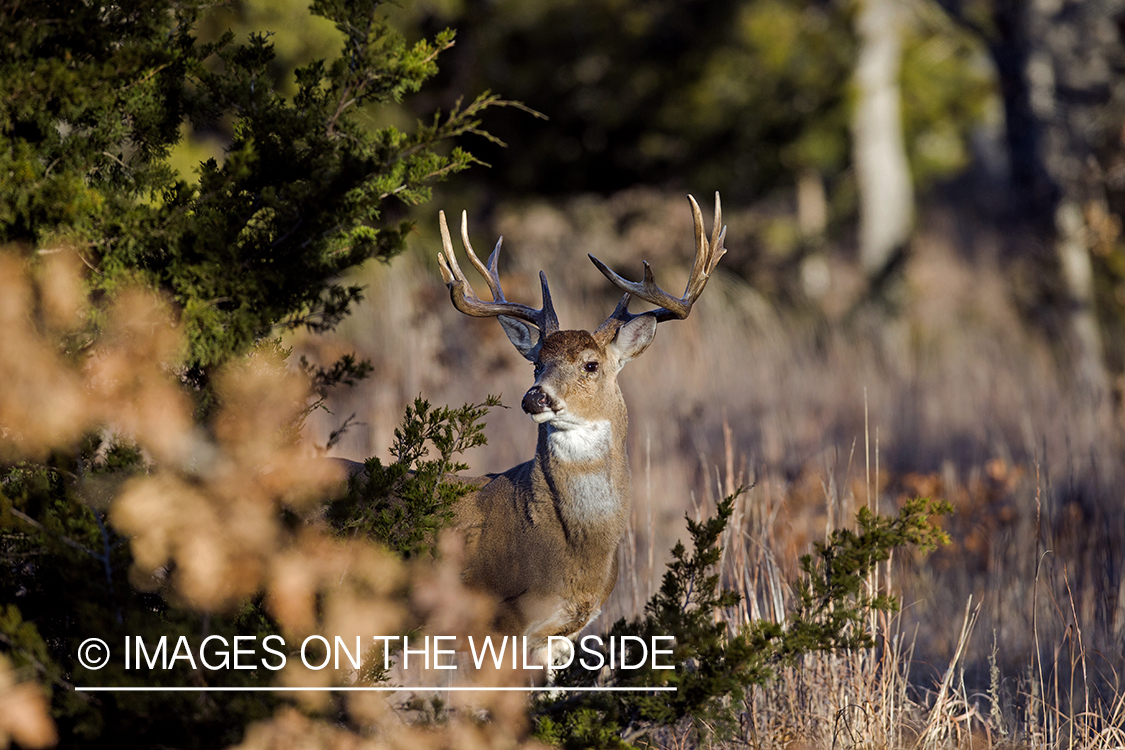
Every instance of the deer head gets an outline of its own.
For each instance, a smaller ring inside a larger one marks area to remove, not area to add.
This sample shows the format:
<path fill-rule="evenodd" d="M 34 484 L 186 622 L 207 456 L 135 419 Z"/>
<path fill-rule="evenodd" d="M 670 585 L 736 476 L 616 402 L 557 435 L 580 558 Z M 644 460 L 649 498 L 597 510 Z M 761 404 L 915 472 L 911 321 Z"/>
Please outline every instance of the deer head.
<path fill-rule="evenodd" d="M 684 296 L 676 298 L 657 287 L 651 267 L 645 260 L 642 282 L 628 282 L 591 254 L 591 261 L 624 295 L 614 311 L 594 332 L 560 330 L 545 274 L 541 271 L 542 307 L 538 309 L 506 301 L 499 280 L 497 266 L 503 238 L 499 239 L 486 265 L 480 262 L 469 241 L 466 214 L 462 212 L 461 237 L 471 263 L 485 279 L 493 299 L 491 303 L 480 300 L 457 263 L 444 212 L 438 214 L 444 251 L 438 255 L 440 269 L 456 309 L 473 317 L 497 317 L 519 354 L 534 364 L 536 381 L 522 399 L 522 408 L 537 422 L 558 430 L 583 429 L 623 404 L 615 378 L 625 364 L 643 353 L 652 342 L 659 322 L 686 318 L 724 252 L 725 227 L 721 228 L 721 203 L 716 192 L 714 221 L 710 240 L 705 235 L 701 210 L 693 197 L 688 196 L 693 213 L 696 243 L 695 259 Z M 633 315 L 627 310 L 633 297 L 655 304 L 657 309 Z"/>

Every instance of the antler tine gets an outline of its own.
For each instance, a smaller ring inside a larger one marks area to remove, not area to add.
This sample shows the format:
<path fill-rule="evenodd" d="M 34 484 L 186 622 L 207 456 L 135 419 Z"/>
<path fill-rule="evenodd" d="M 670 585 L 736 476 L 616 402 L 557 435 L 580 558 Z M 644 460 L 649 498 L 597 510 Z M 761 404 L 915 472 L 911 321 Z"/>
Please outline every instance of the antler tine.
<path fill-rule="evenodd" d="M 689 194 L 688 196 L 693 216 L 696 250 L 688 285 L 685 289 L 685 295 L 690 291 L 691 281 L 697 278 L 700 266 L 706 269 L 709 251 L 709 246 L 706 239 L 701 210 L 694 197 Z"/>
<path fill-rule="evenodd" d="M 559 324 L 557 316 L 554 310 L 552 301 L 545 272 L 541 270 L 539 274 L 541 283 L 541 292 L 543 307 L 541 311 L 542 317 L 542 321 L 539 325 L 540 330 L 544 338 L 551 335 L 559 330 Z"/>
<path fill-rule="evenodd" d="M 444 253 L 439 252 L 438 259 L 443 279 L 449 290 L 453 304 L 462 313 L 475 317 L 488 317 L 507 316 L 522 319 L 538 327 L 544 337 L 559 330 L 558 321 L 553 308 L 545 275 L 540 273 L 544 304 L 543 308 L 538 310 L 521 304 L 506 301 L 499 280 L 497 267 L 502 238 L 497 243 L 485 266 L 473 250 L 468 236 L 467 221 L 467 212 L 462 211 L 461 237 L 471 263 L 484 278 L 493 297 L 493 302 L 485 302 L 478 297 L 457 262 L 444 211 L 439 211 L 439 224 Z"/>
<path fill-rule="evenodd" d="M 640 315 L 627 312 L 631 297 L 630 293 L 625 293 L 611 314 L 593 333 L 594 338 L 604 345 L 613 338 L 619 328 Z"/>
<path fill-rule="evenodd" d="M 720 195 L 718 191 L 715 192 L 715 206 L 712 231 L 711 244 L 712 248 L 719 247 L 719 254 L 713 262 L 717 264 L 718 259 L 727 252 L 719 236 L 725 236 L 726 227 L 722 225 L 721 202 Z"/>
<path fill-rule="evenodd" d="M 706 238 L 701 211 L 693 196 L 688 196 L 693 214 L 696 244 L 696 251 L 691 272 L 683 297 L 676 298 L 661 289 L 656 285 L 652 269 L 647 261 L 643 261 L 644 277 L 641 282 L 631 282 L 621 277 L 592 255 L 589 256 L 593 263 L 613 284 L 626 293 L 625 297 L 602 328 L 612 321 L 618 321 L 617 326 L 637 316 L 626 312 L 630 295 L 657 305 L 657 309 L 645 314 L 653 314 L 658 322 L 687 318 L 692 306 L 703 290 L 719 260 L 726 251 L 723 245 L 726 228 L 721 226 L 721 205 L 716 191 L 715 219 L 710 241 Z"/>
<path fill-rule="evenodd" d="M 688 284 L 685 290 L 685 297 L 693 300 L 698 297 L 721 257 L 727 252 L 723 244 L 726 228 L 721 223 L 721 204 L 719 194 L 716 190 L 714 220 L 710 241 L 707 240 L 701 211 L 693 196 L 688 196 L 692 207 L 695 230 L 697 250 Z"/>
<path fill-rule="evenodd" d="M 499 278 L 496 268 L 499 252 L 503 238 L 499 238 L 496 246 L 489 258 L 488 268 L 481 262 L 471 246 L 467 225 L 467 211 L 463 209 L 461 219 L 461 239 L 472 264 L 485 280 L 495 301 L 500 302 L 505 301 L 499 282 Z"/>
<path fill-rule="evenodd" d="M 439 251 L 438 256 L 439 265 L 443 278 L 447 286 L 462 284 L 468 285 L 457 263 L 444 212 L 439 210 L 439 224 L 444 254 Z"/>

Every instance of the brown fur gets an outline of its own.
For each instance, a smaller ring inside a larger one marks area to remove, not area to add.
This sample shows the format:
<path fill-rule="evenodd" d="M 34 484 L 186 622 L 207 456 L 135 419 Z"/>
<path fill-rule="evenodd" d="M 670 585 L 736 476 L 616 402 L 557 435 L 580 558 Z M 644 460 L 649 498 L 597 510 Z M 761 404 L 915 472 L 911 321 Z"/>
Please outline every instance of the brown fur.
<path fill-rule="evenodd" d="M 566 330 L 557 332 L 546 338 L 540 352 L 540 360 L 564 360 L 571 363 L 576 363 L 580 355 L 586 350 L 592 349 L 604 356 L 605 350 L 589 332 L 581 330 Z"/>
<path fill-rule="evenodd" d="M 465 583 L 492 593 L 501 603 L 494 625 L 501 634 L 525 634 L 540 642 L 553 635 L 574 636 L 599 612 L 617 582 L 617 547 L 623 535 L 631 503 L 631 488 L 625 446 L 627 419 L 624 401 L 616 382 L 617 361 L 585 331 L 560 331 L 547 338 L 539 353 L 540 376 L 536 383 L 555 392 L 567 405 L 567 411 L 581 417 L 609 421 L 610 434 L 605 455 L 581 461 L 563 461 L 551 453 L 548 424 L 540 424 L 536 457 L 501 474 L 491 475 L 480 490 L 465 497 L 455 509 L 455 523 L 466 535 Z M 597 518 L 585 517 L 568 485 L 576 474 L 604 478 L 616 499 L 615 507 Z M 584 374 L 586 361 L 598 361 L 600 371 L 594 375 Z"/>

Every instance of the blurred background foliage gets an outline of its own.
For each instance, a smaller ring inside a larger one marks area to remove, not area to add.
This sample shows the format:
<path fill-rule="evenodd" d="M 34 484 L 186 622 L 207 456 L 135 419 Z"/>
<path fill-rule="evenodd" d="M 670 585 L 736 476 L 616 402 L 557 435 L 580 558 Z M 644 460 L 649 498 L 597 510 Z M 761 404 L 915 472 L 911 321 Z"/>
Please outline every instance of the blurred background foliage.
<path fill-rule="evenodd" d="M 3 446 L 4 599 L 23 599 L 0 619 L 10 650 L 68 658 L 80 634 L 70 613 L 99 605 L 108 632 L 122 625 L 108 614 L 114 601 L 146 613 L 148 627 L 221 632 L 274 628 L 273 618 L 332 626 L 315 607 L 342 576 L 390 565 L 365 546 L 329 550 L 303 534 L 307 505 L 294 506 L 284 487 L 231 485 L 231 475 L 257 477 L 261 456 L 238 453 L 247 444 L 284 437 L 274 470 L 295 483 L 313 475 L 296 460 L 295 429 L 309 416 L 311 442 L 326 443 L 351 410 L 360 416 L 335 448 L 355 459 L 385 451 L 404 406 L 421 393 L 436 403 L 478 403 L 486 392 L 522 393 L 529 373 L 498 330 L 455 313 L 432 265 L 436 208 L 469 209 L 474 234 L 509 237 L 501 270 L 513 299 L 534 300 L 536 271 L 547 268 L 565 325 L 588 326 L 605 316 L 614 296 L 580 256 L 590 250 L 617 267 L 652 259 L 661 277 L 681 277 L 691 228 L 681 194 L 723 192 L 729 252 L 694 317 L 659 338 L 622 380 L 629 403 L 637 504 L 609 617 L 635 614 L 651 592 L 687 507 L 706 507 L 750 477 L 759 482 L 738 513 L 723 577 L 746 596 L 730 623 L 781 615 L 793 560 L 862 504 L 928 495 L 953 501 L 952 550 L 930 567 L 908 559 L 899 585 L 919 600 L 905 616 L 922 625 L 919 659 L 947 660 L 958 651 L 956 614 L 969 594 L 989 593 L 982 620 L 1001 632 L 997 659 L 1008 674 L 1028 674 L 1029 653 L 1056 661 L 1006 697 L 1004 725 L 1038 732 L 1089 695 L 1075 689 L 1050 718 L 1026 698 L 1098 648 L 1119 673 L 1125 613 L 1121 371 L 1125 368 L 1125 261 L 1120 232 L 1125 206 L 1123 0 L 1022 3 L 1005 0 L 427 0 L 380 8 L 389 20 L 374 61 L 455 29 L 455 43 L 435 61 L 420 47 L 407 85 L 349 110 L 348 139 L 321 138 L 332 113 L 328 78 L 347 79 L 346 34 L 296 0 L 244 0 L 179 7 L 192 22 L 170 36 L 158 0 L 111 3 L 51 49 L 34 48 L 50 28 L 5 23 L 33 6 L 0 1 L 0 39 L 26 56 L 0 60 L 0 122 L 8 149 L 0 148 L 2 239 L 38 269 L 35 284 L 1 267 L 0 279 L 35 312 L 1 304 L 6 379 L 26 385 L 0 394 L 8 429 L 42 438 L 31 453 Z M 890 126 L 900 137 L 912 214 L 875 265 L 864 267 L 860 224 L 880 181 L 864 177 L 856 147 L 864 93 L 857 70 L 873 39 L 858 30 L 871 10 L 894 6 L 898 21 L 875 26 L 893 45 Z M 199 402 L 223 365 L 302 325 L 337 336 L 292 337 L 320 386 L 369 371 L 350 352 L 372 361 L 366 386 L 295 396 L 265 377 L 244 387 L 232 435 Z M 378 169 L 300 196 L 286 192 L 324 173 L 275 124 L 308 125 L 318 158 L 359 163 L 386 145 L 426 155 L 409 174 Z M 113 298 L 134 281 L 158 289 L 183 341 L 129 349 L 147 315 L 110 313 Z M 140 591 L 129 545 L 158 535 L 173 552 L 173 572 L 195 573 L 196 597 Z M 201 91 L 188 86 L 164 120 L 149 71 L 177 80 L 162 63 L 187 64 L 218 100 L 267 103 L 277 117 L 249 118 L 249 108 L 189 113 Z M 478 473 L 527 460 L 533 428 L 516 409 L 489 415 L 490 450 L 466 459 Z M 33 678 L 51 683 L 71 714 L 59 726 L 118 741 L 46 655 Z M 152 459 L 175 477 L 118 500 L 109 478 Z M 102 394 L 96 375 L 114 366 L 115 377 L 175 409 L 131 414 L 129 394 Z M 50 311 L 57 278 L 93 306 L 58 330 Z M 238 739 L 214 705 L 192 704 L 216 731 L 192 739 L 201 746 Z M 223 42 L 229 29 L 241 53 L 222 59 L 191 45 Z M 323 58 L 325 83 L 301 86 L 295 71 Z M 41 105 L 44 80 L 68 90 L 57 112 Z M 223 552 L 220 575 L 183 540 Z M 317 0 L 318 9 L 351 16 L 362 2 Z M 189 733 L 189 708 L 181 726 L 153 724 L 162 741 Z M 81 390 L 91 403 L 68 413 L 56 396 Z M 273 728 L 300 738 L 310 726 L 289 716 Z M 67 77 L 95 54 L 124 65 L 82 68 L 82 80 Z M 244 505 L 259 515 L 258 527 L 228 521 Z M 832 734 L 835 710 L 826 698 L 819 732 Z M 253 607 L 211 615 L 256 590 Z M 133 509 L 133 525 L 116 525 L 109 508 Z M 274 215 L 248 199 L 286 197 Z M 126 435 L 82 436 L 112 422 Z M 236 456 L 227 474 L 206 456 Z M 267 735 L 248 733 L 247 746 L 270 746 Z M 34 7 L 45 15 L 72 7 L 55 2 Z M 496 107 L 487 90 L 525 107 Z M 117 87 L 103 84 L 123 71 L 136 77 Z M 255 547 L 239 534 L 265 528 Z M 24 63 L 51 76 L 16 75 Z M 135 43 L 141 58 L 114 57 Z M 276 148 L 260 150 L 253 126 Z M 207 206 L 211 185 L 228 192 Z M 118 118 L 123 102 L 142 116 Z"/>
<path fill-rule="evenodd" d="M 513 147 L 482 143 L 473 153 L 492 166 L 465 178 L 481 201 L 586 193 L 608 194 L 637 184 L 674 190 L 719 190 L 736 205 L 794 187 L 799 175 L 814 169 L 830 184 L 842 220 L 854 209 L 854 186 L 849 181 L 850 80 L 855 66 L 854 3 L 837 0 L 591 0 L 500 0 L 496 2 L 423 2 L 393 8 L 392 20 L 410 38 L 428 37 L 449 26 L 457 31 L 457 43 L 444 57 L 437 79 L 400 108 L 383 106 L 371 116 L 397 125 L 487 89 L 548 115 L 540 122 L 517 110 L 493 112 L 488 121 L 489 131 Z M 998 128 L 995 83 L 983 44 L 934 7 L 921 2 L 913 8 L 905 36 L 903 121 L 914 178 L 923 188 L 968 166 L 974 133 L 984 127 Z M 305 23 L 303 0 L 247 0 L 219 8 L 201 26 L 204 38 L 228 27 L 242 33 L 261 28 L 302 29 L 300 34 L 279 33 L 274 39 L 277 56 L 272 67 L 279 83 L 290 86 L 292 70 L 332 47 L 335 30 L 322 23 Z"/>

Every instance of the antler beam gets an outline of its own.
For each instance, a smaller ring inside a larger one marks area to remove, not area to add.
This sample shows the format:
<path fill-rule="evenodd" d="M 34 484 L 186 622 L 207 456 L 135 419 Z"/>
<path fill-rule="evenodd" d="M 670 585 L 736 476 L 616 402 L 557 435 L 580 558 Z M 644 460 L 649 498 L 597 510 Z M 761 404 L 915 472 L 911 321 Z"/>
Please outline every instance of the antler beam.
<path fill-rule="evenodd" d="M 627 312 L 630 297 L 635 297 L 657 305 L 658 309 L 640 314 L 653 314 L 659 322 L 686 318 L 700 295 L 720 259 L 726 252 L 723 242 L 725 237 L 726 227 L 721 225 L 721 205 L 719 195 L 716 191 L 713 228 L 710 240 L 706 237 L 700 207 L 692 196 L 688 196 L 693 212 L 696 243 L 696 252 L 691 273 L 683 296 L 679 298 L 674 297 L 657 286 L 649 263 L 643 260 L 644 276 L 642 282 L 631 282 L 618 275 L 593 255 L 588 255 L 597 268 L 616 286 L 626 293 L 617 308 L 603 326 L 615 321 L 619 325 L 638 316 Z"/>
<path fill-rule="evenodd" d="M 467 212 L 462 211 L 461 238 L 471 263 L 485 279 L 493 298 L 493 302 L 485 302 L 478 297 L 457 263 L 444 212 L 438 214 L 444 254 L 439 252 L 438 259 L 443 278 L 449 290 L 453 304 L 462 313 L 475 317 L 494 317 L 502 315 L 521 319 L 536 326 L 544 338 L 559 330 L 559 323 L 552 302 L 545 273 L 540 272 L 543 307 L 536 309 L 520 304 L 506 301 L 499 280 L 497 265 L 503 238 L 499 239 L 486 265 L 481 262 L 473 250 L 469 239 L 467 225 Z"/>

